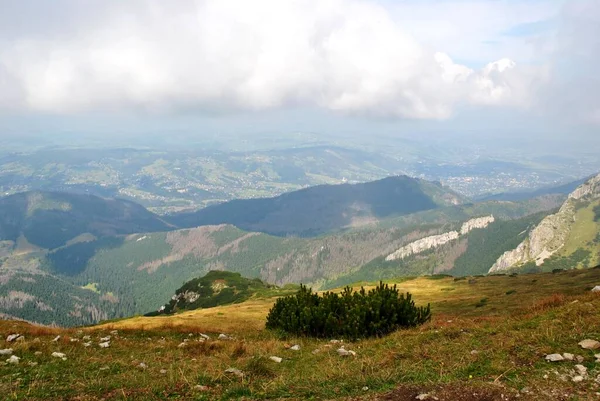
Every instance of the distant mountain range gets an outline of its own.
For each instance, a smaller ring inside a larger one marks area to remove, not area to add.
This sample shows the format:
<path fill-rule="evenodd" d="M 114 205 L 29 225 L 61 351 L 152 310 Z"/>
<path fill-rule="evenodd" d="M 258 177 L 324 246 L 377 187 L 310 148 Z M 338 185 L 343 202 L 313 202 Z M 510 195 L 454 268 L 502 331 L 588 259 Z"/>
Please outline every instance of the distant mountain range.
<path fill-rule="evenodd" d="M 517 246 L 538 223 L 563 203 L 564 195 L 550 195 L 518 202 L 495 201 L 471 203 L 439 184 L 401 176 L 358 185 L 317 186 L 271 198 L 230 202 L 208 208 L 202 213 L 176 215 L 162 218 L 131 202 L 80 195 L 37 192 L 14 195 L 0 200 L 0 314 L 49 324 L 70 325 L 84 324 L 156 310 L 184 283 L 214 270 L 231 271 L 272 284 L 305 283 L 317 288 L 328 288 L 363 280 L 414 275 L 448 273 L 457 275 L 484 274 L 504 252 Z M 388 257 L 405 247 L 419 250 L 395 259 Z M 429 247 L 410 245 L 417 241 L 432 243 Z"/>
<path fill-rule="evenodd" d="M 567 195 L 581 185 L 591 177 L 584 178 L 556 186 L 545 187 L 530 191 L 512 192 L 506 192 L 498 194 L 481 196 L 476 198 L 479 201 L 488 201 L 492 200 L 503 201 L 518 201 L 535 198 L 546 195 L 557 194 L 562 194 Z"/>
<path fill-rule="evenodd" d="M 208 225 L 230 224 L 245 230 L 262 232 L 280 236 L 294 235 L 308 237 L 377 222 L 388 217 L 403 215 L 450 205 L 457 205 L 465 202 L 466 198 L 439 184 L 404 176 L 396 176 L 362 184 L 322 185 L 288 193 L 272 198 L 235 200 L 201 209 L 197 212 L 175 215 L 169 219 L 173 224 L 182 227 L 192 227 Z"/>
<path fill-rule="evenodd" d="M 170 225 L 154 214 L 134 202 L 118 199 L 106 199 L 95 196 L 54 192 L 32 191 L 0 198 L 0 240 L 19 242 L 26 241 L 30 244 L 40 248 L 53 249 L 64 245 L 71 241 L 76 241 L 78 236 L 83 235 L 98 237 L 173 229 Z"/>

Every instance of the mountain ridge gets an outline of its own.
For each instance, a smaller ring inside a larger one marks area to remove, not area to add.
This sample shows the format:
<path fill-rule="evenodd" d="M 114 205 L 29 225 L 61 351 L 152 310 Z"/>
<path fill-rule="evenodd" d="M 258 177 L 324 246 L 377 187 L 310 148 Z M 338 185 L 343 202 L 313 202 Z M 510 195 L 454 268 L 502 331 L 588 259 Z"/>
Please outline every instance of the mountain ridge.
<path fill-rule="evenodd" d="M 279 236 L 295 235 L 305 237 L 317 236 L 325 233 L 376 222 L 383 218 L 394 215 L 402 215 L 449 205 L 464 203 L 466 199 L 455 192 L 438 184 L 405 176 L 394 176 L 371 182 L 355 184 L 321 185 L 307 188 L 270 198 L 244 199 L 235 200 L 211 206 L 193 213 L 183 213 L 169 216 L 169 221 L 182 228 L 206 225 L 231 224 L 248 231 L 262 232 Z"/>

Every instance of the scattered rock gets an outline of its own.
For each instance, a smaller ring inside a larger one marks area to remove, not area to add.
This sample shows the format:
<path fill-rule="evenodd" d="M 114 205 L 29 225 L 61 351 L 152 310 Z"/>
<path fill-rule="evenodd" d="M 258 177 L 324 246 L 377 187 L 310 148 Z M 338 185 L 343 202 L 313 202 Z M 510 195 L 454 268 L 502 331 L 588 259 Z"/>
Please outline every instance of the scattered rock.
<path fill-rule="evenodd" d="M 43 354 L 42 353 L 41 351 L 37 351 L 33 353 L 35 354 L 34 355 L 38 356 Z"/>
<path fill-rule="evenodd" d="M 365 386 L 363 387 L 362 388 L 363 391 L 368 391 L 369 389 L 369 387 L 367 386 Z"/>
<path fill-rule="evenodd" d="M 291 349 L 289 350 L 298 351 L 300 350 L 300 346 L 297 344 L 295 345 L 289 348 Z"/>
<path fill-rule="evenodd" d="M 163 369 L 161 369 L 160 372 L 162 374 L 166 374 L 167 372 L 167 370 Z"/>
<path fill-rule="evenodd" d="M 104 337 L 101 337 L 99 341 L 101 342 L 105 342 L 110 341 L 111 337 L 112 336 L 108 336 Z"/>
<path fill-rule="evenodd" d="M 244 375 L 242 371 L 236 368 L 229 368 L 225 370 L 225 373 L 232 374 L 233 374 L 238 377 L 243 377 Z"/>
<path fill-rule="evenodd" d="M 563 361 L 564 359 L 564 357 L 560 354 L 548 354 L 550 355 L 546 355 L 545 359 L 550 362 L 554 362 Z"/>
<path fill-rule="evenodd" d="M 58 342 L 60 340 L 61 336 L 59 335 L 55 337 L 52 341 L 53 342 Z"/>
<path fill-rule="evenodd" d="M 575 358 L 576 361 L 581 364 L 584 360 L 584 357 L 580 355 L 576 355 Z"/>
<path fill-rule="evenodd" d="M 426 400 L 431 399 L 431 398 L 430 394 L 426 393 L 423 393 L 418 395 L 414 398 L 417 400 Z"/>
<path fill-rule="evenodd" d="M 21 335 L 22 336 L 20 336 L 14 341 L 17 342 L 21 342 L 25 341 L 25 337 Z"/>
<path fill-rule="evenodd" d="M 3 356 L 8 355 L 12 355 L 13 351 L 12 347 L 7 349 L 1 349 L 0 351 L 0 355 Z"/>
<path fill-rule="evenodd" d="M 143 369 L 147 369 L 148 365 L 143 362 L 141 362 L 138 366 L 138 368 Z"/>
<path fill-rule="evenodd" d="M 573 361 L 574 359 L 574 355 L 570 353 L 563 353 L 562 355 L 564 359 L 565 360 L 569 361 Z"/>
<path fill-rule="evenodd" d="M 577 375 L 579 376 L 574 376 L 572 379 L 573 382 L 576 383 L 582 382 L 584 380 L 583 376 Z"/>
<path fill-rule="evenodd" d="M 41 342 L 40 338 L 34 338 L 33 343 L 40 343 Z"/>
<path fill-rule="evenodd" d="M 578 344 L 581 348 L 586 349 L 592 350 L 600 348 L 600 342 L 590 339 L 586 339 L 578 343 Z"/>
<path fill-rule="evenodd" d="M 70 342 L 78 342 L 81 341 L 77 338 L 70 338 Z"/>
<path fill-rule="evenodd" d="M 580 364 L 576 364 L 578 365 L 575 365 L 575 369 L 579 375 L 584 376 L 588 375 L 587 374 L 587 367 L 584 366 Z"/>
<path fill-rule="evenodd" d="M 218 339 L 221 340 L 228 340 L 232 339 L 231 337 L 225 334 L 221 333 L 220 335 L 219 333 Z"/>
<path fill-rule="evenodd" d="M 596 361 L 596 363 L 600 363 L 600 354 L 595 354 L 594 356 L 596 359 L 595 363 Z"/>
<path fill-rule="evenodd" d="M 100 371 L 109 370 L 109 366 L 104 366 L 102 367 L 99 368 Z"/>
<path fill-rule="evenodd" d="M 8 342 L 12 342 L 14 341 L 22 335 L 19 334 L 12 334 L 8 336 L 7 335 L 6 341 Z"/>
<path fill-rule="evenodd" d="M 187 345 L 186 342 L 183 342 L 179 344 L 178 347 L 179 348 L 185 347 Z"/>
<path fill-rule="evenodd" d="M 596 286 L 590 290 L 593 292 L 600 292 L 600 286 Z"/>
<path fill-rule="evenodd" d="M 282 358 L 280 357 L 275 356 L 271 356 L 269 359 L 277 363 L 281 363 L 282 362 Z"/>
<path fill-rule="evenodd" d="M 210 338 L 211 337 L 203 333 L 200 333 L 200 337 L 204 338 L 205 340 L 209 340 Z"/>
<path fill-rule="evenodd" d="M 28 366 L 33 366 L 31 367 L 36 366 L 38 365 L 38 362 L 29 361 L 28 364 Z"/>
<path fill-rule="evenodd" d="M 356 354 L 356 352 L 355 351 L 347 350 L 343 347 L 342 347 L 337 350 L 338 355 L 343 356 L 355 356 Z"/>
<path fill-rule="evenodd" d="M 18 364 L 20 359 L 20 358 L 14 355 L 12 355 L 5 361 L 9 364 Z"/>
<path fill-rule="evenodd" d="M 331 340 L 330 341 L 331 344 L 336 344 L 340 343 L 340 340 L 333 339 Z"/>
<path fill-rule="evenodd" d="M 90 342 L 85 342 L 87 343 L 83 343 L 84 347 L 89 347 L 93 344 Z"/>
<path fill-rule="evenodd" d="M 114 330 L 110 331 L 110 334 L 116 336 L 118 335 L 118 330 Z"/>
<path fill-rule="evenodd" d="M 104 342 L 99 343 L 99 347 L 102 348 L 109 348 L 110 346 L 110 342 L 108 341 Z"/>
<path fill-rule="evenodd" d="M 204 385 L 195 385 L 194 388 L 195 390 L 200 391 L 208 391 L 209 389 L 209 387 Z"/>
<path fill-rule="evenodd" d="M 81 338 L 85 341 L 87 341 L 91 340 L 91 336 L 87 335 L 86 335 Z"/>
<path fill-rule="evenodd" d="M 316 349 L 311 352 L 314 356 L 315 355 L 317 354 L 320 353 L 320 349 Z"/>
<path fill-rule="evenodd" d="M 470 351 L 471 356 L 472 355 L 476 355 L 479 354 L 479 351 L 475 350 L 474 350 Z"/>
<path fill-rule="evenodd" d="M 54 352 L 50 355 L 53 357 L 60 358 L 64 361 L 67 359 L 65 354 L 60 352 Z"/>

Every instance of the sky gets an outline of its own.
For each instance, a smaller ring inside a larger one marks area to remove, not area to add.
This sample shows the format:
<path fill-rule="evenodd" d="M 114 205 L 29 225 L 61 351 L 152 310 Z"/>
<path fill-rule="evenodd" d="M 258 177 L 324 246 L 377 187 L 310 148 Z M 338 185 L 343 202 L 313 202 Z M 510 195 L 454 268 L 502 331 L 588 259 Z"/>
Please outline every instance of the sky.
<path fill-rule="evenodd" d="M 328 132 L 345 131 L 364 136 L 380 131 L 425 135 L 462 131 L 484 136 L 491 133 L 572 138 L 578 135 L 594 136 L 600 127 L 600 79 L 596 71 L 600 62 L 600 1 L 592 0 L 184 0 L 173 1 L 151 0 L 55 0 L 51 2 L 32 0 L 0 0 L 0 135 L 14 135 L 30 129 L 47 131 L 119 133 L 178 127 L 200 136 L 222 130 L 249 134 L 262 130 L 281 133 L 303 130 Z"/>

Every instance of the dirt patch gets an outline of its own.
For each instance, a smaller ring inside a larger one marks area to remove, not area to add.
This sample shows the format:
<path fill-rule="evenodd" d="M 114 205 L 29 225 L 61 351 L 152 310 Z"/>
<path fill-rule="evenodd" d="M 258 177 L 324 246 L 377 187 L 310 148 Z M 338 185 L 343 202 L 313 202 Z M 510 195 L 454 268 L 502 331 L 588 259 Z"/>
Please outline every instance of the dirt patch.
<path fill-rule="evenodd" d="M 421 387 L 412 385 L 404 385 L 389 393 L 383 395 L 375 399 L 379 401 L 415 401 L 419 395 L 428 394 L 428 397 L 420 398 L 425 400 L 452 401 L 507 401 L 519 399 L 529 399 L 522 394 L 516 394 L 514 390 L 510 390 L 496 386 L 478 387 L 459 384 L 454 384 L 450 385 Z"/>

